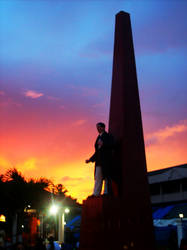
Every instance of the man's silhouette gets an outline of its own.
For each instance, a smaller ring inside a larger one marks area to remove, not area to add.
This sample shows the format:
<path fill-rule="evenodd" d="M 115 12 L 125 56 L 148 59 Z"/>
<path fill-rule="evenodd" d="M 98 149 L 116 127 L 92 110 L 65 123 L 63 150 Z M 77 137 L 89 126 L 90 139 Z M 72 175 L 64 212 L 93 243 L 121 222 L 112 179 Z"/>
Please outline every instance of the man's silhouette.
<path fill-rule="evenodd" d="M 110 193 L 111 171 L 112 164 L 113 144 L 113 140 L 112 136 L 108 134 L 105 130 L 105 124 L 101 122 L 100 122 L 95 125 L 99 134 L 96 140 L 95 145 L 95 153 L 85 162 L 87 163 L 91 162 L 95 162 L 95 181 L 94 188 L 92 196 L 99 196 L 101 193 L 102 189 L 103 181 L 105 182 L 104 193 L 104 194 L 108 194 Z"/>

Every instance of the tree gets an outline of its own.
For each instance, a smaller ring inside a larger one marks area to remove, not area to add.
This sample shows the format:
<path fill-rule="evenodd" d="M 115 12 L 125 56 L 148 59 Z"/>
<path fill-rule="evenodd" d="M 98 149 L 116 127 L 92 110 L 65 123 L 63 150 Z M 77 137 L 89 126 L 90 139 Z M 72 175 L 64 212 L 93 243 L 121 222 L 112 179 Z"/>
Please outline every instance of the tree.
<path fill-rule="evenodd" d="M 62 185 L 64 184 L 59 184 L 55 185 L 52 181 L 46 178 L 42 178 L 36 179 L 31 178 L 27 180 L 24 177 L 16 168 L 11 168 L 13 169 L 8 169 L 4 175 L 0 175 L 0 194 L 2 198 L 3 203 L 0 207 L 0 209 L 8 211 L 13 214 L 16 210 L 17 211 L 23 212 L 25 208 L 29 205 L 34 208 L 40 211 L 46 208 L 52 200 L 56 200 L 61 203 L 62 201 L 66 203 L 66 205 L 72 206 L 76 206 L 76 199 L 74 199 L 70 196 L 65 195 L 69 191 Z"/>

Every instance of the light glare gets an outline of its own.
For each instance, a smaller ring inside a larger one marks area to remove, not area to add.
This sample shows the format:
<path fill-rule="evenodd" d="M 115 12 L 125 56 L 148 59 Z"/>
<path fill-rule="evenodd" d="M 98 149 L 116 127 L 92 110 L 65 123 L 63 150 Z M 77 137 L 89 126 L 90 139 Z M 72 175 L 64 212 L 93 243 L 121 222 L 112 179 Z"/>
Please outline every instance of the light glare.
<path fill-rule="evenodd" d="M 0 216 L 0 222 L 6 222 L 6 218 L 2 213 Z"/>
<path fill-rule="evenodd" d="M 65 211 L 65 213 L 69 213 L 70 212 L 69 208 L 66 208 Z"/>
<path fill-rule="evenodd" d="M 59 208 L 57 205 L 52 205 L 50 209 L 50 214 L 53 214 L 54 215 L 58 212 Z"/>

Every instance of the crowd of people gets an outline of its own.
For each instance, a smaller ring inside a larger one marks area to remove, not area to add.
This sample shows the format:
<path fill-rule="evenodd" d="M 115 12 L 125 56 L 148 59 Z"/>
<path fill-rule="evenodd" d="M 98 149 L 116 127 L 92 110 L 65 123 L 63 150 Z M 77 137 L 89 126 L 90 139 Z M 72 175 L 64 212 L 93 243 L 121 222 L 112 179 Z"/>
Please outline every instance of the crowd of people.
<path fill-rule="evenodd" d="M 79 248 L 79 242 L 73 243 L 64 243 L 60 244 L 56 241 L 55 240 L 53 236 L 51 236 L 46 239 L 45 240 L 40 237 L 37 237 L 34 245 L 30 246 L 27 244 L 21 241 L 19 241 L 13 244 L 11 241 L 11 239 L 6 239 L 4 234 L 2 229 L 0 232 L 0 250 L 78 250 Z"/>

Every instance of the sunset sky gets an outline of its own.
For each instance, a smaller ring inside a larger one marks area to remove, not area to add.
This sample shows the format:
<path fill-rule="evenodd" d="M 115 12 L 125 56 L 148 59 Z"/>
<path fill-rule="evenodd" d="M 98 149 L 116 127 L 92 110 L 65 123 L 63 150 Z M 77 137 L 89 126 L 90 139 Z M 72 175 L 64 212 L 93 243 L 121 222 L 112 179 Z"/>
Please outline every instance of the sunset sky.
<path fill-rule="evenodd" d="M 85 159 L 90 157 L 94 149 L 93 145 L 97 135 L 95 124 L 100 120 L 108 124 L 112 70 L 115 14 L 122 10 L 130 13 L 132 26 L 139 88 L 146 150 L 147 166 L 149 171 L 187 163 L 187 38 L 187 1 L 179 0 L 152 1 L 84 0 L 80 1 L 66 0 L 19 1 L 4 0 L 0 2 L 0 147 L 0 175 L 10 168 L 15 167 L 25 176 L 37 178 L 44 177 L 52 179 L 56 184 L 61 183 L 68 189 L 69 193 L 80 201 L 92 192 L 94 164 L 85 164 Z"/>

